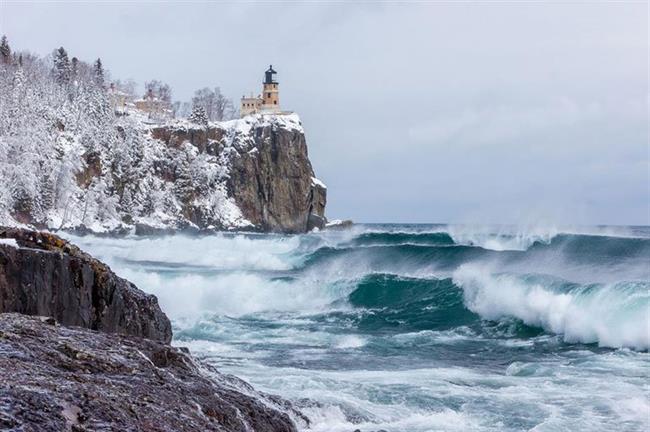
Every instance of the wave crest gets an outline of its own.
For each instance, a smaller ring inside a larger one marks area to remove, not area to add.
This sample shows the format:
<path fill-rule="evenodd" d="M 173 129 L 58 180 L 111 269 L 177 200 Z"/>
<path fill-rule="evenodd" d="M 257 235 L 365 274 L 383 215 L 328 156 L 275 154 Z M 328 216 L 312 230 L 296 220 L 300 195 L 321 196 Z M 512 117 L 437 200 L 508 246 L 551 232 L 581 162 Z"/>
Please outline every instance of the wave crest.
<path fill-rule="evenodd" d="M 597 343 L 601 346 L 616 348 L 627 347 L 646 351 L 650 346 L 650 282 L 619 282 L 607 285 L 603 284 L 577 285 L 556 280 L 544 280 L 537 276 L 518 276 L 507 274 L 493 274 L 488 268 L 466 263 L 453 273 L 453 282 L 463 289 L 465 305 L 472 311 L 489 320 L 498 320 L 505 317 L 516 317 L 528 325 L 540 327 L 547 331 L 563 335 L 565 342 Z"/>

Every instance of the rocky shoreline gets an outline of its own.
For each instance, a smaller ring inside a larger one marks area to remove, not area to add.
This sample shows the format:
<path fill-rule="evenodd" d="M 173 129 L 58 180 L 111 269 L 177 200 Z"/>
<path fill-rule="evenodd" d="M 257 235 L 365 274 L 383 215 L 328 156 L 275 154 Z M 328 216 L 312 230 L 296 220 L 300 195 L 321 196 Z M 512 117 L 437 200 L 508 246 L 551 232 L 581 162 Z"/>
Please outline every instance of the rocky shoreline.
<path fill-rule="evenodd" d="M 241 380 L 224 374 L 193 359 L 187 350 L 170 346 L 171 325 L 154 296 L 146 294 L 129 282 L 115 275 L 109 267 L 53 234 L 14 228 L 0 228 L 0 429 L 20 431 L 221 431 L 293 432 L 297 430 L 294 420 L 307 426 L 309 420 L 282 398 L 258 392 Z"/>

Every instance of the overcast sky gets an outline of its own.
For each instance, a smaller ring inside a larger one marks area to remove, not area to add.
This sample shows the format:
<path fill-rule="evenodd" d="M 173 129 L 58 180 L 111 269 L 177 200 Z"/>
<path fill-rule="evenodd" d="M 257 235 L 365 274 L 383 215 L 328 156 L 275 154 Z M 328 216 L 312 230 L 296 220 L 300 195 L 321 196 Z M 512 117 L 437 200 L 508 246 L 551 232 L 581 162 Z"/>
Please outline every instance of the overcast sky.
<path fill-rule="evenodd" d="M 318 177 L 328 185 L 328 216 L 365 222 L 435 222 L 551 224 L 649 224 L 648 75 L 648 7 L 646 2 L 611 3 L 373 3 L 351 4 L 320 2 L 299 5 L 287 2 L 263 3 L 148 2 L 136 3 L 16 3 L 0 0 L 0 32 L 7 35 L 14 49 L 26 49 L 44 55 L 62 45 L 74 56 L 90 61 L 100 56 L 114 78 L 131 78 L 140 83 L 155 78 L 171 84 L 175 99 L 188 100 L 197 87 L 218 86 L 237 102 L 242 93 L 259 92 L 264 71 L 271 62 L 278 71 L 281 107 L 299 112 L 306 130 L 310 156 Z"/>

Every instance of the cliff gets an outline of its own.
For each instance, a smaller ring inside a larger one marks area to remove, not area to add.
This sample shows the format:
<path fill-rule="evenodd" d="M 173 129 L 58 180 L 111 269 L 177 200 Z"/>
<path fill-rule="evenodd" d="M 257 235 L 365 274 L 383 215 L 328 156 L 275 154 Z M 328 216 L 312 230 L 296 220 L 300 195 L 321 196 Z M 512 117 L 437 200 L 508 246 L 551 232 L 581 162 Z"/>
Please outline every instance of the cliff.
<path fill-rule="evenodd" d="M 11 155 L 11 145 L 0 146 L 0 168 L 0 224 L 15 226 L 111 233 L 135 231 L 144 234 L 157 231 L 190 230 L 229 230 L 236 229 L 296 233 L 324 227 L 325 222 L 326 188 L 315 176 L 309 160 L 304 130 L 297 115 L 257 115 L 235 120 L 200 125 L 186 121 L 177 121 L 163 125 L 151 125 L 141 113 L 134 111 L 118 117 L 102 114 L 102 129 L 80 126 L 72 119 L 60 118 L 50 137 L 31 150 L 22 145 L 18 165 Z M 22 160 L 27 154 L 32 160 Z"/>
<path fill-rule="evenodd" d="M 309 159 L 305 135 L 298 116 L 294 115 L 258 115 L 221 123 L 212 123 L 203 127 L 188 123 L 152 128 L 151 136 L 165 143 L 168 148 L 181 148 L 186 142 L 196 147 L 199 152 L 221 158 L 223 166 L 227 166 L 228 172 L 224 182 L 227 192 L 244 219 L 259 231 L 304 232 L 316 227 L 323 228 L 325 223 L 326 187 L 315 176 Z M 205 220 L 204 206 L 192 204 L 201 201 L 201 196 L 196 196 L 187 203 L 187 220 L 201 228 L 220 223 L 212 219 Z M 169 179 L 174 182 L 183 180 L 170 172 Z"/>
<path fill-rule="evenodd" d="M 0 354 L 0 429 L 32 431 L 166 431 L 293 432 L 297 429 L 288 414 L 307 425 L 308 420 L 281 398 L 257 392 L 245 382 L 194 361 L 186 350 L 170 347 L 171 324 L 159 307 L 156 298 L 137 289 L 134 285 L 112 273 L 108 267 L 54 235 L 11 228 L 0 231 Z"/>

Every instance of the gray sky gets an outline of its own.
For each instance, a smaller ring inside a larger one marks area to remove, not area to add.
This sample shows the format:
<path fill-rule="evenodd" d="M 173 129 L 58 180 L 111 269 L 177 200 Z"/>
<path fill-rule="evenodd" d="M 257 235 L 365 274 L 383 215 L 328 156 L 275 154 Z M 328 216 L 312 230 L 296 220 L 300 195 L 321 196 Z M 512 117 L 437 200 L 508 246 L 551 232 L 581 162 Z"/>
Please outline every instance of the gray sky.
<path fill-rule="evenodd" d="M 269 62 L 278 71 L 281 105 L 301 114 L 315 172 L 328 186 L 328 216 L 368 222 L 472 222 L 540 224 L 649 224 L 648 75 L 648 7 L 646 2 L 610 3 L 359 3 L 207 3 L 203 2 L 81 3 L 14 3 L 0 0 L 0 33 L 6 33 L 13 47 L 45 54 L 62 45 L 73 55 L 88 61 L 100 57 L 116 78 L 132 78 L 140 83 L 155 78 L 172 84 L 175 99 L 187 100 L 197 87 L 218 86 L 233 99 L 258 89 Z"/>

